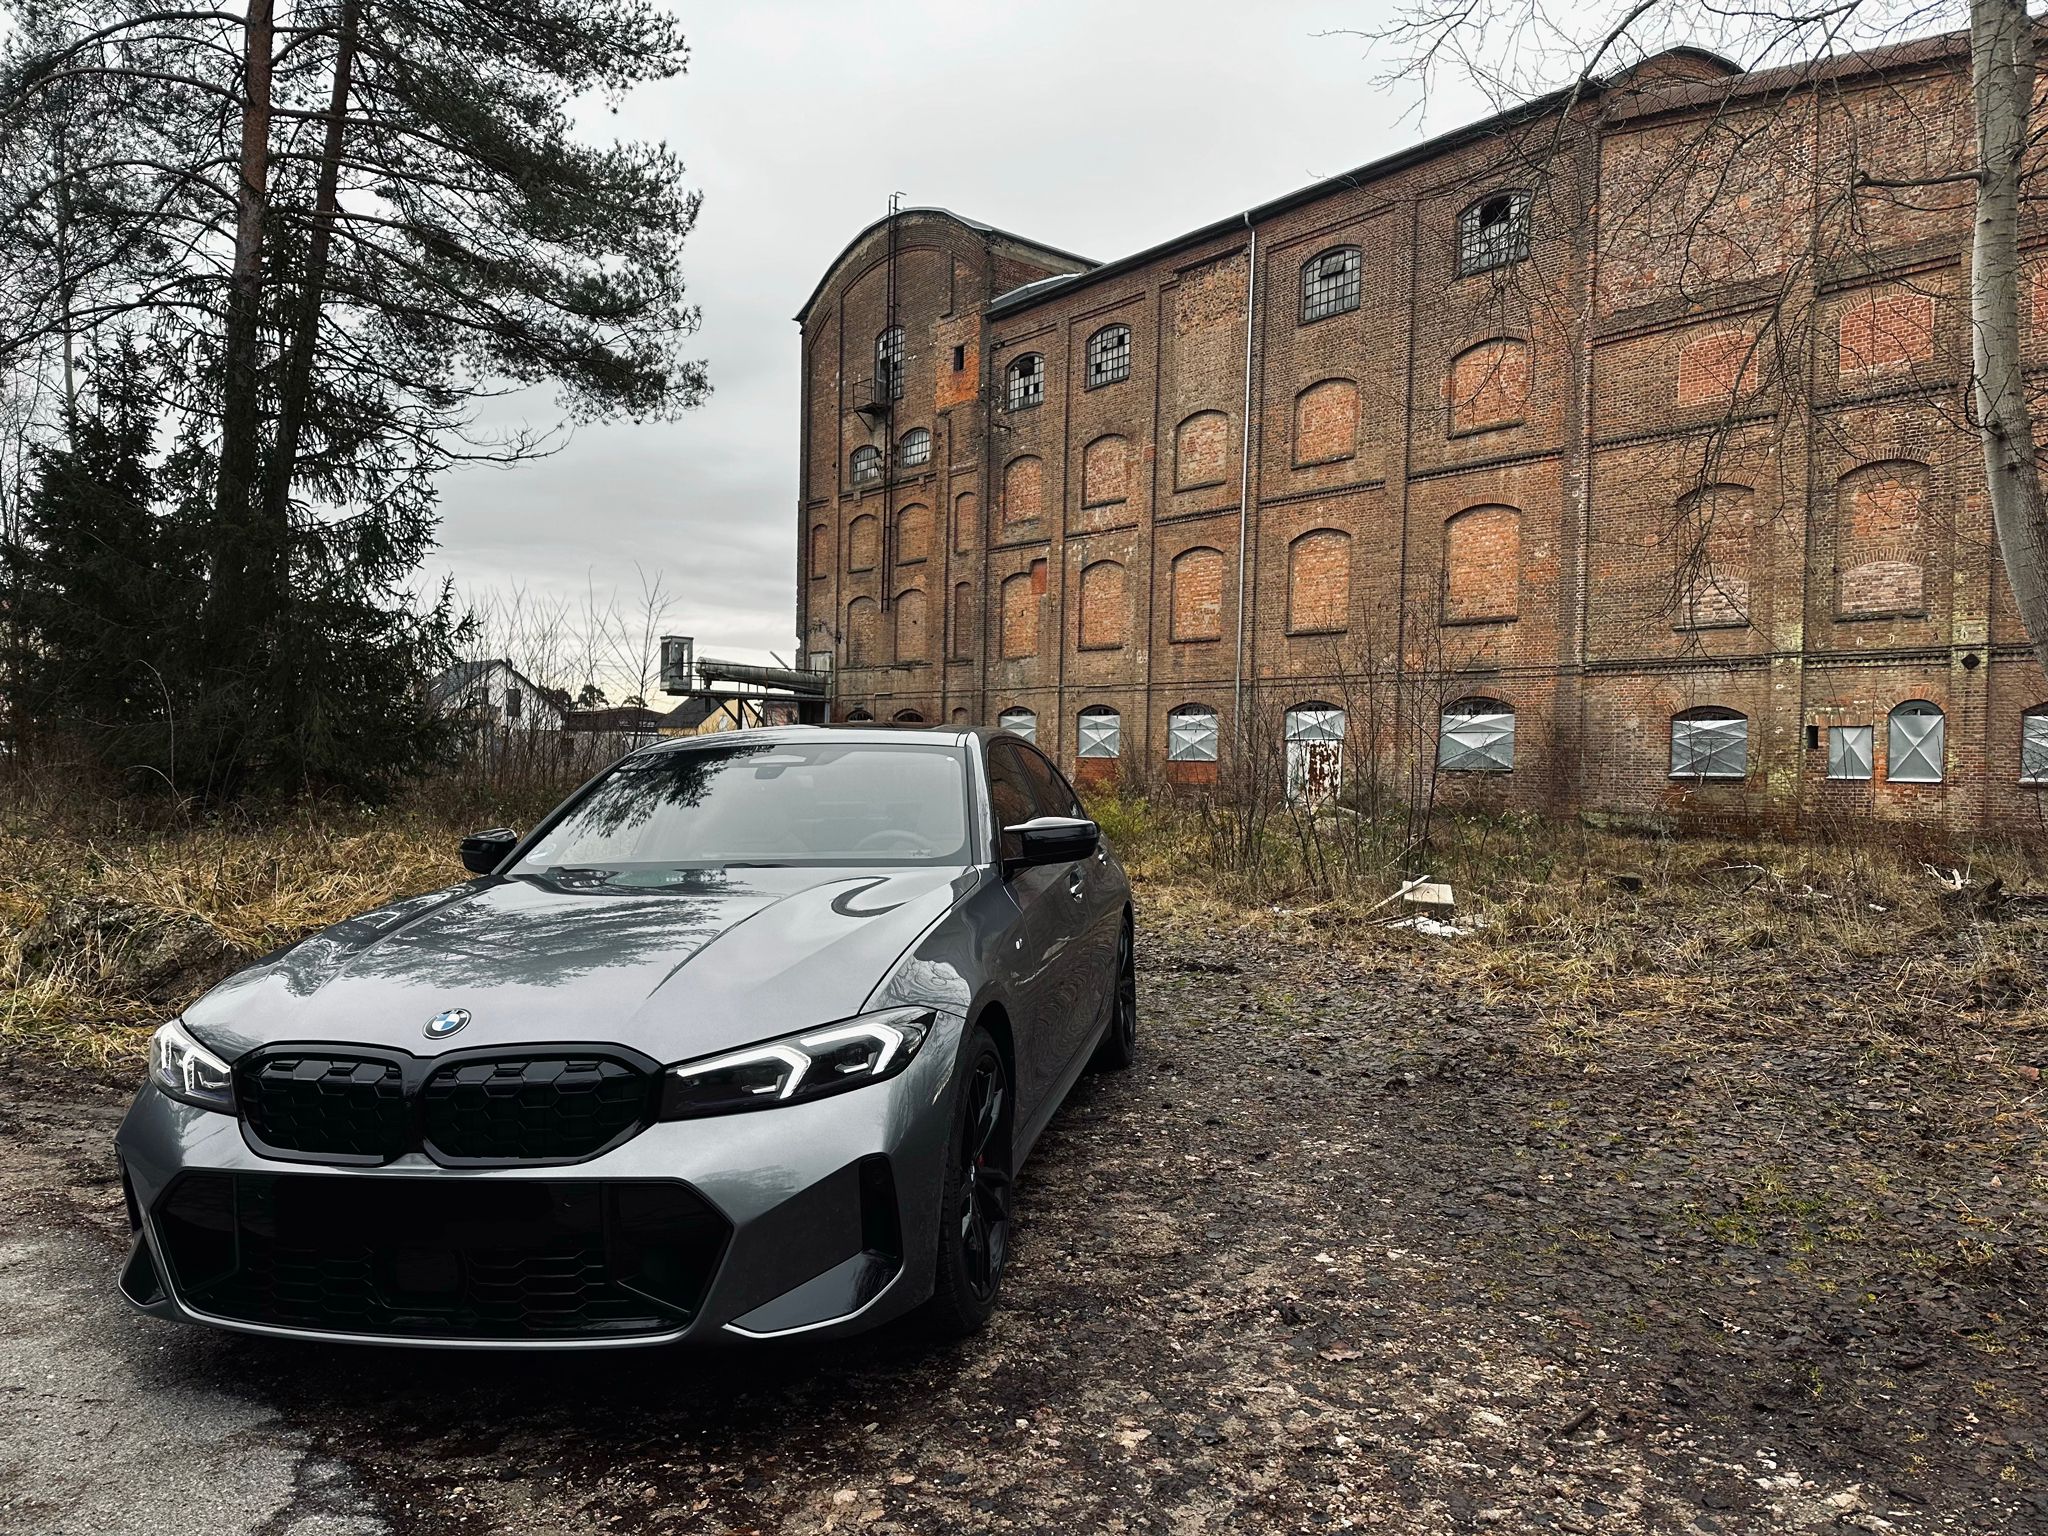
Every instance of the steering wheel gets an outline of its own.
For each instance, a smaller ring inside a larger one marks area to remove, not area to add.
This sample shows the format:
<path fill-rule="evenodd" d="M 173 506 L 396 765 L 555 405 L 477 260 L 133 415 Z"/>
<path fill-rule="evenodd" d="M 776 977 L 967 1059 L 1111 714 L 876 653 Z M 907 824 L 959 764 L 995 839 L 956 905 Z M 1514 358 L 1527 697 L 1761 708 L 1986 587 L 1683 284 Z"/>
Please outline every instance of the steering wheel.
<path fill-rule="evenodd" d="M 872 833 L 860 840 L 856 845 L 856 851 L 900 851 L 922 854 L 926 849 L 926 840 L 916 833 L 896 828 L 891 828 Z"/>

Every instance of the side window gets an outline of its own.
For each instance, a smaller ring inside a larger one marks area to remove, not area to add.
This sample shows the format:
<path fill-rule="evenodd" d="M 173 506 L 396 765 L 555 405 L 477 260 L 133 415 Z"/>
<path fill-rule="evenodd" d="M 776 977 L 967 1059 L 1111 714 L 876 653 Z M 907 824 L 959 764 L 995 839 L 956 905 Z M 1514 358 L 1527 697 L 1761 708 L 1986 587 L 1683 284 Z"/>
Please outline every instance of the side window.
<path fill-rule="evenodd" d="M 1035 814 L 1042 816 L 1077 817 L 1084 814 L 1077 797 L 1061 775 L 1041 753 L 1027 750 L 1022 753 L 1037 809 Z"/>
<path fill-rule="evenodd" d="M 1033 786 L 1022 761 L 1023 754 L 1007 742 L 997 741 L 988 744 L 987 755 L 990 799 L 995 823 L 994 829 L 999 858 L 1008 859 L 1019 854 L 1018 839 L 1004 835 L 1003 828 L 1032 819 L 1036 814 Z"/>

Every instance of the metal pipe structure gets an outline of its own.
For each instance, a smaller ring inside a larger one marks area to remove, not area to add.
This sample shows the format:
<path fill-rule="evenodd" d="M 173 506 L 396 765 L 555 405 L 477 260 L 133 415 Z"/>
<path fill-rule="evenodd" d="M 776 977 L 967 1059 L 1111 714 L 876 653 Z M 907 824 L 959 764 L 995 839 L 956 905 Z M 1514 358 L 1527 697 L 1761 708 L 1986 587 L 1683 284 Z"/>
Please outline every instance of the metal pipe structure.
<path fill-rule="evenodd" d="M 801 697 L 824 698 L 829 690 L 830 674 L 754 664 L 724 661 L 708 657 L 698 657 L 695 664 L 697 675 L 706 683 L 724 682 L 783 688 Z"/>

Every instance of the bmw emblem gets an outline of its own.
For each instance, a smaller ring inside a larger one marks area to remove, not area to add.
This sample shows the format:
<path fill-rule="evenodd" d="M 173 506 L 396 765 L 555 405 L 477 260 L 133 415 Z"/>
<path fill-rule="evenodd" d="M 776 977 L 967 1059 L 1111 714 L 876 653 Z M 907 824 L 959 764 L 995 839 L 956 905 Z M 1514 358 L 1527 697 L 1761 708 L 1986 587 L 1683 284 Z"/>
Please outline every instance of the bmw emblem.
<path fill-rule="evenodd" d="M 463 1008 L 452 1008 L 439 1013 L 426 1023 L 423 1030 L 428 1037 L 438 1039 L 450 1036 L 464 1028 L 472 1020 L 470 1011 Z"/>

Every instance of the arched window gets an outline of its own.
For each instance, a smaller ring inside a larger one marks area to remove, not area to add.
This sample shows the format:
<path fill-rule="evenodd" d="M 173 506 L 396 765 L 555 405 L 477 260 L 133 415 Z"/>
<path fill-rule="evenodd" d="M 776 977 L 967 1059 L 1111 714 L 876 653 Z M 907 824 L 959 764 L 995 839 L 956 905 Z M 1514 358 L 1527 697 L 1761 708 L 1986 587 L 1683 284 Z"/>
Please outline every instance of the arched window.
<path fill-rule="evenodd" d="M 912 429 L 901 436 L 898 446 L 898 462 L 900 467 L 909 468 L 925 465 L 930 461 L 932 448 L 931 432 L 921 427 Z"/>
<path fill-rule="evenodd" d="M 1218 757 L 1219 728 L 1217 712 L 1209 705 L 1189 704 L 1175 708 L 1168 715 L 1168 761 L 1216 763 Z"/>
<path fill-rule="evenodd" d="M 863 707 L 856 706 L 847 712 L 845 719 L 850 723 L 870 723 L 875 719 L 870 711 Z"/>
<path fill-rule="evenodd" d="M 895 636 L 894 658 L 897 663 L 914 663 L 928 660 L 926 621 L 926 599 L 921 589 L 909 588 L 898 593 L 893 604 Z"/>
<path fill-rule="evenodd" d="M 1300 317 L 1303 323 L 1358 309 L 1360 303 L 1362 263 L 1359 247 L 1346 246 L 1326 251 L 1310 259 L 1302 268 Z"/>
<path fill-rule="evenodd" d="M 1527 343 L 1514 337 L 1495 337 L 1471 346 L 1453 359 L 1446 375 L 1450 433 L 1455 436 L 1517 425 L 1524 420 L 1530 384 L 1530 361 Z"/>
<path fill-rule="evenodd" d="M 1462 277 L 1520 262 L 1529 256 L 1530 192 L 1517 189 L 1489 194 L 1468 207 L 1458 215 L 1458 241 L 1457 276 Z"/>
<path fill-rule="evenodd" d="M 920 724 L 925 723 L 923 715 L 915 709 L 906 708 L 896 712 L 892 718 L 896 723 L 913 724 Z"/>
<path fill-rule="evenodd" d="M 1443 615 L 1445 622 L 1460 623 L 1515 620 L 1518 614 L 1520 549 L 1519 542 L 1520 512 L 1505 504 L 1466 508 L 1446 521 L 1444 536 Z"/>
<path fill-rule="evenodd" d="M 1324 702 L 1310 701 L 1289 708 L 1284 718 L 1288 798 L 1292 801 L 1318 801 L 1335 795 L 1341 783 L 1343 747 L 1347 723 L 1343 709 Z"/>
<path fill-rule="evenodd" d="M 1087 342 L 1085 387 L 1091 389 L 1128 379 L 1131 366 L 1131 332 L 1127 326 L 1117 324 L 1104 327 L 1096 332 Z"/>
<path fill-rule="evenodd" d="M 1082 570 L 1080 580 L 1079 646 L 1084 649 L 1118 648 L 1125 644 L 1127 628 L 1126 569 L 1119 561 L 1105 560 L 1092 563 Z"/>
<path fill-rule="evenodd" d="M 1027 708 L 1017 706 L 1006 709 L 999 714 L 997 721 L 999 727 L 1032 742 L 1036 740 L 1037 723 L 1035 713 Z"/>
<path fill-rule="evenodd" d="M 1936 784 L 1944 782 L 1945 718 L 1940 708 L 1927 700 L 1913 700 L 1899 705 L 1889 715 L 1887 781 L 1901 783 Z"/>
<path fill-rule="evenodd" d="M 851 469 L 852 483 L 857 487 L 879 483 L 883 476 L 883 463 L 881 451 L 874 446 L 864 445 L 855 449 L 851 457 Z"/>
<path fill-rule="evenodd" d="M 901 399 L 903 395 L 903 355 L 904 333 L 901 326 L 886 328 L 878 335 L 875 345 L 875 375 L 877 395 L 892 400 Z"/>
<path fill-rule="evenodd" d="M 929 508 L 921 503 L 913 503 L 899 510 L 896 521 L 896 537 L 895 560 L 898 565 L 919 563 L 927 559 L 931 540 L 931 516 Z"/>
<path fill-rule="evenodd" d="M 1351 379 L 1333 378 L 1316 383 L 1297 395 L 1294 410 L 1293 441 L 1293 465 L 1300 467 L 1337 462 L 1355 457 L 1357 452 L 1360 405 L 1358 386 Z"/>
<path fill-rule="evenodd" d="M 1082 759 L 1114 759 L 1120 757 L 1120 716 L 1114 708 L 1098 705 L 1085 708 L 1078 715 L 1078 757 Z"/>
<path fill-rule="evenodd" d="M 1315 529 L 1298 536 L 1288 547 L 1288 594 L 1286 622 L 1289 634 L 1335 633 L 1346 630 L 1349 620 L 1351 536 L 1339 529 Z"/>
<path fill-rule="evenodd" d="M 1514 767 L 1515 717 L 1512 705 L 1489 698 L 1464 698 L 1445 706 L 1441 713 L 1437 762 L 1442 770 L 1463 772 L 1511 772 Z"/>
<path fill-rule="evenodd" d="M 879 561 L 881 538 L 881 521 L 872 514 L 863 513 L 851 520 L 848 525 L 848 571 L 860 572 L 874 569 Z"/>
<path fill-rule="evenodd" d="M 1024 455 L 1010 461 L 1004 471 L 1002 495 L 1002 519 L 1005 524 L 1032 521 L 1043 515 L 1043 463 L 1036 455 Z"/>
<path fill-rule="evenodd" d="M 1185 418 L 1176 428 L 1174 438 L 1174 486 L 1176 490 L 1196 489 L 1226 483 L 1230 445 L 1230 419 L 1220 411 L 1202 411 Z"/>
<path fill-rule="evenodd" d="M 1737 711 L 1715 707 L 1686 710 L 1671 719 L 1671 777 L 1685 779 L 1739 780 L 1746 777 L 1749 721 Z"/>
<path fill-rule="evenodd" d="M 1009 411 L 1018 411 L 1038 406 L 1043 403 L 1045 382 L 1044 360 L 1041 354 L 1031 353 L 1016 358 L 1006 369 L 1006 406 Z"/>
<path fill-rule="evenodd" d="M 880 616 L 879 607 L 874 599 L 863 596 L 854 598 L 848 605 L 846 626 L 848 666 L 863 667 L 878 664 L 878 636 Z"/>
<path fill-rule="evenodd" d="M 1130 484 L 1130 445 L 1128 439 L 1120 435 L 1108 434 L 1089 443 L 1082 453 L 1082 507 L 1090 508 L 1120 504 L 1128 499 Z"/>
<path fill-rule="evenodd" d="M 1038 647 L 1039 593 L 1033 571 L 1012 573 L 1004 579 L 999 590 L 1000 655 L 1006 660 L 1027 658 L 1036 655 Z"/>
<path fill-rule="evenodd" d="M 2048 702 L 2028 708 L 2021 717 L 2021 748 L 2020 781 L 2024 784 L 2048 784 Z"/>

